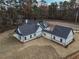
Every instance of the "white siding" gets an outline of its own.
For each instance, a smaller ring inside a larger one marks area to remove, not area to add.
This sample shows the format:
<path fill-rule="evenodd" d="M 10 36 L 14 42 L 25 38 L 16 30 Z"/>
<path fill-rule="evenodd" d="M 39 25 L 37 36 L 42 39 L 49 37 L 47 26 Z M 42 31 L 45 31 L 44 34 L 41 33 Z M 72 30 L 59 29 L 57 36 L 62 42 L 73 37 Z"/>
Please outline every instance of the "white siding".
<path fill-rule="evenodd" d="M 20 40 L 20 36 L 17 34 L 12 35 L 22 42 L 30 41 L 31 40 L 41 36 L 42 34 L 42 28 L 40 26 L 37 31 L 35 33 L 25 36 L 21 36 L 21 38 Z M 25 39 L 26 36 L 26 41 Z M 34 36 L 34 34 L 35 34 L 35 35 Z M 31 36 L 31 37 L 30 38 L 30 36 Z"/>
<path fill-rule="evenodd" d="M 60 44 L 65 45 L 66 42 L 64 38 L 59 37 L 46 32 L 44 32 L 43 31 L 42 36 L 48 39 L 56 42 Z M 60 42 L 60 39 L 62 39 L 62 42 Z M 54 38 L 55 36 L 55 40 Z"/>
<path fill-rule="evenodd" d="M 65 39 L 54 35 L 52 35 L 52 40 L 60 44 L 64 45 L 65 43 Z M 59 40 L 62 39 L 62 42 Z M 55 40 L 54 38 L 55 36 Z"/>
<path fill-rule="evenodd" d="M 52 39 L 51 34 L 47 33 L 48 32 L 43 32 L 42 35 L 44 37 L 51 40 Z"/>
<path fill-rule="evenodd" d="M 40 32 L 36 32 L 36 36 L 38 37 L 42 36 L 42 31 L 38 31 Z"/>
<path fill-rule="evenodd" d="M 51 30 L 50 27 L 48 27 L 44 29 L 50 31 Z"/>
<path fill-rule="evenodd" d="M 42 34 L 41 30 L 40 32 L 38 32 L 25 36 L 21 36 L 21 40 L 20 37 L 20 35 L 16 34 L 12 35 L 15 37 L 20 41 L 23 42 L 29 41 L 41 36 L 41 32 Z M 35 36 L 33 35 L 36 34 Z M 26 36 L 26 41 L 25 39 Z M 30 36 L 31 36 L 31 37 L 30 38 Z"/>
<path fill-rule="evenodd" d="M 36 32 L 38 32 L 42 31 L 42 28 L 40 26 Z"/>
<path fill-rule="evenodd" d="M 24 41 L 24 37 L 22 35 L 20 41 L 23 42 Z"/>
<path fill-rule="evenodd" d="M 24 36 L 26 37 L 26 41 L 24 37 L 24 40 L 22 39 L 20 39 L 24 42 L 32 40 L 40 36 L 41 36 L 41 32 L 38 32 L 31 34 L 27 36 Z M 35 37 L 34 35 L 35 33 Z M 30 38 L 30 36 L 31 36 L 31 37 Z"/>
<path fill-rule="evenodd" d="M 16 34 L 12 35 L 22 42 L 24 42 L 32 40 L 38 37 L 42 36 L 48 39 L 56 42 L 64 46 L 68 45 L 71 41 L 72 43 L 72 41 L 74 37 L 74 35 L 72 31 L 70 31 L 70 32 L 67 39 L 62 38 L 54 35 L 46 32 L 42 32 L 42 28 L 40 26 L 37 31 L 35 33 L 25 36 L 21 36 L 21 37 L 20 39 L 20 35 Z M 62 42 L 59 40 L 62 39 Z M 26 36 L 26 41 L 25 39 Z M 55 36 L 55 40 L 54 38 Z M 30 38 L 30 36 L 31 36 L 31 37 Z"/>
<path fill-rule="evenodd" d="M 69 34 L 67 39 L 66 40 L 66 45 L 67 45 L 71 42 L 72 42 L 74 38 L 74 33 L 73 35 L 72 29 Z"/>
<path fill-rule="evenodd" d="M 55 41 L 56 39 L 59 43 L 61 38 L 57 36 L 55 36 Z"/>
<path fill-rule="evenodd" d="M 42 36 L 42 28 L 40 26 L 36 32 L 36 36 L 38 37 Z"/>
<path fill-rule="evenodd" d="M 20 39 L 18 34 L 17 34 L 13 34 L 13 36 L 17 38 L 19 41 Z"/>

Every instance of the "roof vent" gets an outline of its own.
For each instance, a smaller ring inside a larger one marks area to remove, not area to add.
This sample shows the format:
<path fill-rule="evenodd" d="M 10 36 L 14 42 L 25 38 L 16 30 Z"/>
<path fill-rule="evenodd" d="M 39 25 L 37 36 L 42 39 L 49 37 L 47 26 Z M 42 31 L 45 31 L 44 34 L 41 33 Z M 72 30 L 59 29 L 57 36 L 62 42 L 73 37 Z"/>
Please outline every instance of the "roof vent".
<path fill-rule="evenodd" d="M 28 21 L 28 20 L 26 19 L 25 21 L 27 25 Z"/>

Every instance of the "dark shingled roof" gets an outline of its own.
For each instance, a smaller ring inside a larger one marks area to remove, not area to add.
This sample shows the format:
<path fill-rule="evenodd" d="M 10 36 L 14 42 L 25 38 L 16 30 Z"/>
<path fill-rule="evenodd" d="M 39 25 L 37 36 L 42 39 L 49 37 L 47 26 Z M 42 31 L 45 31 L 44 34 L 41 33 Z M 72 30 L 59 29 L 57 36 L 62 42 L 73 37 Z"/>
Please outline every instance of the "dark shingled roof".
<path fill-rule="evenodd" d="M 35 24 L 39 21 L 32 20 L 28 20 L 27 24 Z"/>
<path fill-rule="evenodd" d="M 69 34 L 72 29 L 72 28 L 62 26 L 56 25 L 54 29 L 52 30 L 54 31 L 51 31 L 43 30 L 54 35 L 58 36 L 59 37 L 63 37 L 61 38 L 67 39 L 67 38 Z"/>
<path fill-rule="evenodd" d="M 40 23 L 40 24 L 43 30 L 45 27 L 43 23 L 42 23 Z"/>
<path fill-rule="evenodd" d="M 43 21 L 39 21 L 39 23 L 42 29 L 44 29 L 48 27 L 47 22 Z"/>
<path fill-rule="evenodd" d="M 16 31 L 17 34 L 24 36 L 31 34 L 36 32 L 39 27 L 36 22 L 32 23 L 34 22 L 27 22 L 29 23 L 25 23 L 20 26 L 19 25 Z M 21 33 L 19 33 L 18 29 L 19 27 L 19 29 Z"/>

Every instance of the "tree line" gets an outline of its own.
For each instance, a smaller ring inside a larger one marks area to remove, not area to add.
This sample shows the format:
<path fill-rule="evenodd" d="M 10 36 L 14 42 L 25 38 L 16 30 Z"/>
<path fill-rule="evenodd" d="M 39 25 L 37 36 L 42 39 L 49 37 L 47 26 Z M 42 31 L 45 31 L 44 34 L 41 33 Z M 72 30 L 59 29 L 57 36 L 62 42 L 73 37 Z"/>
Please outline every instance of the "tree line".
<path fill-rule="evenodd" d="M 77 0 L 71 0 L 69 3 L 68 1 L 60 2 L 58 5 L 57 2 L 53 3 L 52 2 L 50 6 L 49 4 L 49 17 L 59 19 L 64 20 L 68 21 L 67 20 L 72 22 L 72 21 L 77 23 L 78 21 L 79 23 L 79 15 L 76 14 L 79 14 L 79 8 L 77 8 L 75 4 L 76 4 L 75 1 Z M 77 15 L 77 20 L 76 18 Z"/>
<path fill-rule="evenodd" d="M 79 16 L 78 18 L 79 10 L 78 12 L 79 8 L 76 8 L 75 4 L 75 0 L 71 0 L 70 2 L 66 1 L 57 3 L 58 2 L 53 2 L 49 5 L 48 6 L 45 0 L 41 0 L 39 3 L 37 0 L 0 0 L 0 27 L 11 26 L 17 25 L 23 22 L 25 18 L 26 19 L 58 19 L 71 21 L 75 22 L 79 22 Z"/>

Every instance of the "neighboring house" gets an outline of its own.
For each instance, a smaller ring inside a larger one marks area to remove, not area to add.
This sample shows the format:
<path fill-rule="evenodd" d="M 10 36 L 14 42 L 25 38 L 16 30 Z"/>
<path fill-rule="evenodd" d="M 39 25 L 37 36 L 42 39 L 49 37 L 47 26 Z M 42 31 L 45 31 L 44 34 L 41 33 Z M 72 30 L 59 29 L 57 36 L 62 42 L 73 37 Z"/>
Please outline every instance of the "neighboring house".
<path fill-rule="evenodd" d="M 56 25 L 54 28 L 49 28 L 46 22 L 40 22 L 42 21 L 37 22 L 39 21 L 26 20 L 26 22 L 25 22 L 21 25 L 17 27 L 16 32 L 16 34 L 14 34 L 15 37 L 22 42 L 27 42 L 28 41 L 42 36 L 48 39 L 58 43 L 64 46 L 66 46 L 70 44 L 74 39 L 74 33 L 72 29 L 72 28 L 61 26 Z"/>
<path fill-rule="evenodd" d="M 60 26 L 56 25 L 54 29 L 50 31 L 51 30 L 43 30 L 43 34 L 42 32 L 43 37 L 47 38 L 48 39 L 52 40 L 64 46 L 66 46 L 74 40 L 74 33 L 72 29 L 73 28 L 63 27 L 65 26 Z"/>

